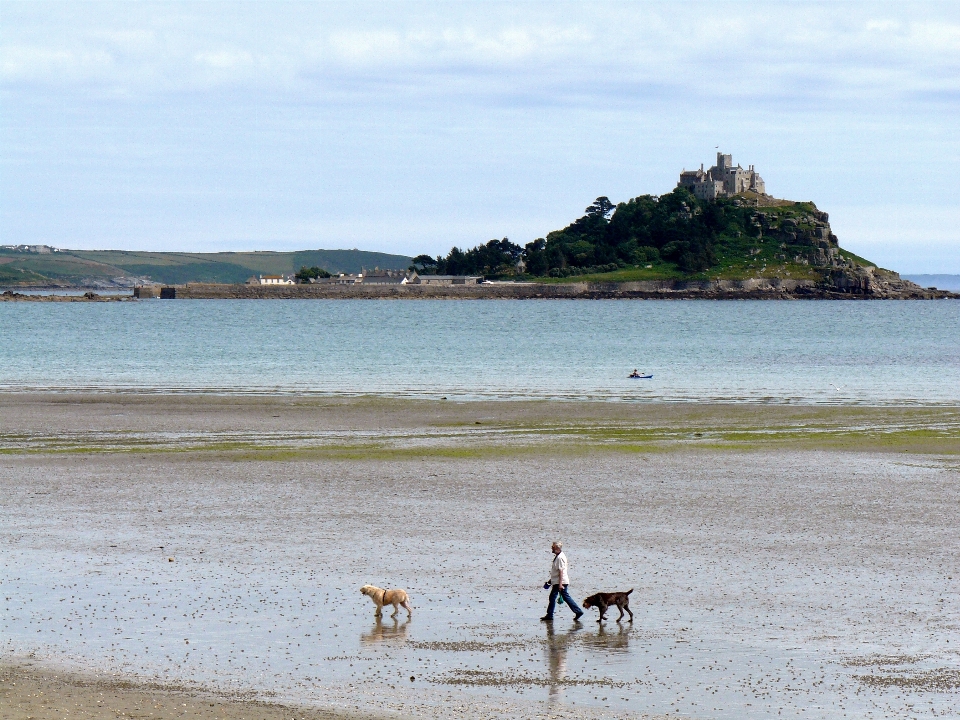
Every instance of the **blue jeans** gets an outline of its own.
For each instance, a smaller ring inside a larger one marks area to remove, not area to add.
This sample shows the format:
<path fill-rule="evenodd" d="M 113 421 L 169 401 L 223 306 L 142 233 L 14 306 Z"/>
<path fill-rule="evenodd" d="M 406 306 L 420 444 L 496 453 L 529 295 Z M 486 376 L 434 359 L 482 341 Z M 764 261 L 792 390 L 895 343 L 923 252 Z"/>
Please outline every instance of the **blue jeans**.
<path fill-rule="evenodd" d="M 546 613 L 547 617 L 553 617 L 555 607 L 556 599 L 558 595 L 562 596 L 564 602 L 568 605 L 575 615 L 579 615 L 583 614 L 583 610 L 579 607 L 575 601 L 570 595 L 567 589 L 568 585 L 561 586 L 554 584 L 550 591 L 548 608 Z"/>

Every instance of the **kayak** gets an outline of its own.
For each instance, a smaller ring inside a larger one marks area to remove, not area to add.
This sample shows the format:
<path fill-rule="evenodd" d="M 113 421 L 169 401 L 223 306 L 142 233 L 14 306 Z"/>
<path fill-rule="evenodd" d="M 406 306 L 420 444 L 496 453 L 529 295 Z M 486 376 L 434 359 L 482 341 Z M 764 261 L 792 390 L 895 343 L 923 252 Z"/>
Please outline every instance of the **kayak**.
<path fill-rule="evenodd" d="M 630 379 L 651 379 L 653 378 L 653 374 L 650 374 L 646 375 L 631 375 L 627 376 L 629 380 Z"/>

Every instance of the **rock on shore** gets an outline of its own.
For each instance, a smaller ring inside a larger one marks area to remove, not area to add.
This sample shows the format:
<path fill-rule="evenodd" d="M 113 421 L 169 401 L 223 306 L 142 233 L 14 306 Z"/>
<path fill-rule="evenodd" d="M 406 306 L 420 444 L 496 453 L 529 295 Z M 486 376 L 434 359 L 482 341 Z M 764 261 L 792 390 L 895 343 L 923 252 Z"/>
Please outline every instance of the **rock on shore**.
<path fill-rule="evenodd" d="M 18 301 L 39 302 L 107 302 L 128 301 L 134 299 L 129 295 L 111 295 L 103 296 L 91 291 L 82 295 L 30 294 L 19 293 L 12 290 L 5 290 L 0 295 L 0 302 L 14 302 Z"/>

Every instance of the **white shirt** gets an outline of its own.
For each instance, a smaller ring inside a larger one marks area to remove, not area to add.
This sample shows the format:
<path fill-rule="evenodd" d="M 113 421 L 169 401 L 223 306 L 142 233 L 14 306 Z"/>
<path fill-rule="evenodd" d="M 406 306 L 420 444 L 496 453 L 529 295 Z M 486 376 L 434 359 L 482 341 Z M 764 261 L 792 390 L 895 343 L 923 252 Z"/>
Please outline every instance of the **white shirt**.
<path fill-rule="evenodd" d="M 565 553 L 561 552 L 555 556 L 551 568 L 551 573 L 550 580 L 553 585 L 569 585 L 568 564 Z"/>

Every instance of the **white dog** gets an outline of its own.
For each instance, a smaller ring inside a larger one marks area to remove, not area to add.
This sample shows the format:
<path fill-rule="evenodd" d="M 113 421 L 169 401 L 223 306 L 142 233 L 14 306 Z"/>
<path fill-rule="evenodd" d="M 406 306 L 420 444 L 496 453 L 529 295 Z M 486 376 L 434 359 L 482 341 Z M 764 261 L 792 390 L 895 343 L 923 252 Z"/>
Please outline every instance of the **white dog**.
<path fill-rule="evenodd" d="M 367 595 L 377 606 L 375 617 L 381 617 L 383 607 L 387 605 L 393 605 L 395 610 L 391 617 L 397 617 L 400 606 L 408 611 L 408 618 L 412 616 L 412 608 L 409 603 L 409 597 L 405 590 L 399 589 L 392 589 L 388 590 L 370 585 L 364 585 L 360 590 L 361 594 Z"/>

